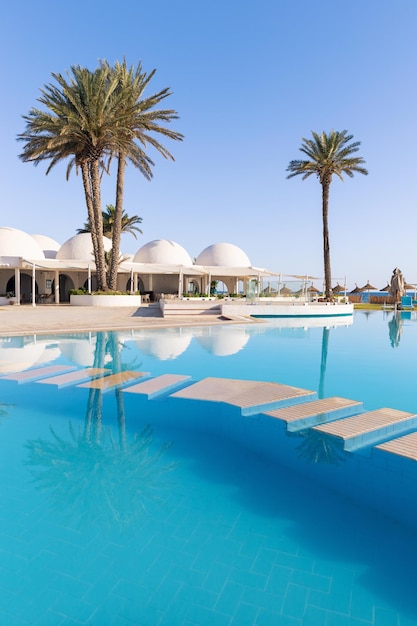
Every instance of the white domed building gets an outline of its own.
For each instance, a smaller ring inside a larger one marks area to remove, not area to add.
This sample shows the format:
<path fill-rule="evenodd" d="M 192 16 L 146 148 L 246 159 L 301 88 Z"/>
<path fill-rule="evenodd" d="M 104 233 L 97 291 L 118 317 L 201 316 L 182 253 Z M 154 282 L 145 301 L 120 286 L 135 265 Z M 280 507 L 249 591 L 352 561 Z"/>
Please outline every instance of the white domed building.
<path fill-rule="evenodd" d="M 223 293 L 246 293 L 247 286 L 254 283 L 265 271 L 252 267 L 249 258 L 243 250 L 231 243 L 216 243 L 205 248 L 198 256 L 195 263 L 186 249 L 173 240 L 161 239 L 151 241 L 142 246 L 134 255 L 121 255 L 117 284 L 118 291 L 134 293 L 139 290 L 145 301 L 175 298 L 191 295 L 212 293 L 214 286 L 221 281 Z M 90 293 L 96 289 L 94 254 L 90 233 L 79 234 L 70 238 L 61 245 L 53 239 L 42 234 L 30 235 L 20 230 L 0 226 L 0 305 L 16 300 L 16 304 L 57 303 L 70 301 L 70 290 L 84 288 Z M 103 236 L 104 250 L 111 251 L 111 240 Z"/>
<path fill-rule="evenodd" d="M 82 233 L 74 236 L 64 242 L 57 252 L 55 258 L 59 260 L 84 261 L 91 263 L 94 263 L 94 253 L 91 235 L 88 233 Z M 103 237 L 103 244 L 106 252 L 110 251 L 112 246 L 110 239 Z"/>
<path fill-rule="evenodd" d="M 196 260 L 197 264 L 208 266 L 239 268 L 251 268 L 251 263 L 248 257 L 244 251 L 236 245 L 229 243 L 217 243 L 209 246 L 202 251 L 198 256 Z"/>
<path fill-rule="evenodd" d="M 56 258 L 56 255 L 61 246 L 58 242 L 51 238 L 47 236 L 39 234 L 34 234 L 32 236 L 41 248 L 44 254 L 45 258 L 49 258 L 52 259 Z"/>
<path fill-rule="evenodd" d="M 214 292 L 220 281 L 222 288 L 222 292 L 226 291 L 230 294 L 246 293 L 249 279 L 255 280 L 259 273 L 263 273 L 263 270 L 258 270 L 252 267 L 249 258 L 243 250 L 234 244 L 222 242 L 210 245 L 199 254 L 196 260 L 196 264 L 204 266 L 209 273 L 209 278 L 208 282 L 210 293 Z"/>
<path fill-rule="evenodd" d="M 18 229 L 7 227 L 0 227 L 0 294 L 3 299 L 14 301 L 11 296 L 17 297 L 19 301 L 30 301 L 30 296 L 33 286 L 33 278 L 30 265 L 26 267 L 22 260 L 25 258 L 35 258 L 41 261 L 46 258 L 41 247 L 37 241 L 30 235 Z"/>
<path fill-rule="evenodd" d="M 140 248 L 132 259 L 138 272 L 137 287 L 141 293 L 148 295 L 151 300 L 158 299 L 163 295 L 176 296 L 184 292 L 184 276 L 200 276 L 201 271 L 194 268 L 192 259 L 188 252 L 176 241 L 162 239 L 149 242 Z"/>

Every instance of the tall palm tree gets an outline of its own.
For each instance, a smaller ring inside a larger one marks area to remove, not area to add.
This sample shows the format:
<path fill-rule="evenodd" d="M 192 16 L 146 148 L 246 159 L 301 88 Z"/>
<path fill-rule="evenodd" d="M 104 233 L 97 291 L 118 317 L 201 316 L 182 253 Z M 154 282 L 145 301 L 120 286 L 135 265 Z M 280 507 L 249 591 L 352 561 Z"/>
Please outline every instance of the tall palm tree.
<path fill-rule="evenodd" d="M 117 82 L 111 79 L 108 69 L 101 66 L 93 72 L 79 66 L 73 66 L 66 79 L 60 74 L 51 74 L 57 84 L 51 83 L 44 87 L 38 100 L 46 110 L 32 108 L 27 116 L 22 116 L 26 123 L 26 131 L 17 136 L 19 141 L 26 142 L 20 157 L 23 161 L 32 162 L 36 165 L 44 161 L 50 161 L 46 174 L 59 162 L 68 159 L 67 180 L 73 167 L 80 168 L 89 219 L 92 225 L 91 231 L 99 289 L 107 289 L 102 230 L 101 183 L 101 173 L 112 154 L 117 137 L 116 130 L 121 96 L 116 93 Z"/>
<path fill-rule="evenodd" d="M 155 71 L 148 76 L 142 72 L 140 66 L 136 72 L 117 62 L 113 68 L 104 60 L 94 72 L 79 66 L 72 67 L 67 80 L 61 74 L 52 74 L 57 84 L 48 84 L 41 91 L 41 97 L 37 100 L 45 107 L 45 111 L 33 107 L 25 118 L 27 128 L 17 139 L 25 143 L 20 159 L 32 162 L 36 165 L 46 160 L 50 162 L 46 174 L 60 161 L 68 159 L 67 178 L 74 166 L 81 171 L 96 264 L 98 290 L 115 289 L 120 252 L 120 238 L 123 213 L 124 168 L 127 159 L 148 178 L 152 177 L 151 167 L 154 163 L 143 150 L 148 144 L 152 146 L 166 158 L 174 157 L 148 133 L 159 132 L 173 139 L 182 139 L 182 135 L 159 126 L 156 121 L 169 121 L 177 117 L 174 111 L 153 111 L 149 110 L 171 93 L 166 89 L 145 100 L 140 100 L 144 89 Z M 115 218 L 112 241 L 113 246 L 112 263 L 109 284 L 107 280 L 103 234 L 101 191 L 101 176 L 104 170 L 107 174 L 113 157 L 118 158 L 118 165 Z"/>
<path fill-rule="evenodd" d="M 142 223 L 142 218 L 136 215 L 129 217 L 126 212 L 122 211 L 121 232 L 132 234 L 137 239 L 136 232 L 143 234 L 141 229 L 136 225 Z M 112 240 L 115 220 L 115 208 L 112 204 L 108 204 L 105 211 L 102 212 L 103 224 L 103 235 Z M 85 223 L 83 228 L 77 229 L 77 234 L 87 233 L 91 233 L 91 224 L 89 219 Z"/>
<path fill-rule="evenodd" d="M 126 163 L 129 162 L 142 173 L 148 181 L 153 177 L 152 169 L 154 163 L 144 149 L 149 145 L 165 158 L 174 160 L 172 154 L 154 137 L 155 133 L 173 140 L 182 140 L 184 135 L 160 125 L 160 122 L 168 123 L 179 118 L 174 110 L 154 109 L 159 103 L 171 94 L 168 87 L 148 97 L 144 98 L 144 92 L 155 73 L 155 69 L 148 74 L 143 71 L 140 62 L 136 69 L 132 66 L 128 68 L 125 59 L 122 64 L 117 62 L 112 69 L 105 60 L 101 65 L 109 70 L 109 81 L 117 81 L 117 95 L 123 103 L 119 133 L 121 139 L 114 153 L 117 157 L 117 170 L 116 199 L 112 240 L 112 260 L 109 279 L 109 286 L 111 290 L 116 288 L 118 261 L 120 254 L 120 239 L 122 230 L 123 210 L 123 203 Z"/>
<path fill-rule="evenodd" d="M 287 169 L 290 173 L 286 178 L 290 178 L 301 175 L 303 180 L 314 174 L 318 177 L 322 188 L 323 251 L 324 255 L 325 292 L 326 298 L 330 301 L 333 297 L 331 283 L 331 270 L 329 236 L 328 219 L 329 192 L 333 174 L 343 180 L 342 173 L 352 178 L 355 172 L 367 175 L 368 171 L 362 166 L 365 162 L 362 157 L 352 156 L 359 150 L 360 142 L 348 143 L 353 139 L 353 135 L 349 135 L 347 130 L 340 132 L 332 130 L 328 135 L 323 131 L 320 135 L 313 132 L 313 139 L 302 138 L 302 144 L 300 150 L 307 156 L 309 160 L 292 160 Z"/>

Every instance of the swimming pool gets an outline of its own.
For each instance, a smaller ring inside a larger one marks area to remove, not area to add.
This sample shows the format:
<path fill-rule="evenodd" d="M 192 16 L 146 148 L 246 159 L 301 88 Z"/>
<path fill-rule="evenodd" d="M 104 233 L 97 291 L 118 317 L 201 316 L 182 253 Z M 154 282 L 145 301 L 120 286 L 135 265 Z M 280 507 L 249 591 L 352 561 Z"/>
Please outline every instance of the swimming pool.
<path fill-rule="evenodd" d="M 369 487 L 387 476 L 372 466 L 372 484 L 360 473 L 368 462 L 367 449 L 352 456 L 325 445 L 317 438 L 287 433 L 273 421 L 256 417 L 244 418 L 231 409 L 219 416 L 209 403 L 179 402 L 163 395 L 151 400 L 115 389 L 104 392 L 76 385 L 58 387 L 33 380 L 23 384 L 3 378 L 6 373 L 53 366 L 74 368 L 99 367 L 122 371 L 189 375 L 194 381 L 210 376 L 279 382 L 317 391 L 320 397 L 336 395 L 363 401 L 367 410 L 388 406 L 417 413 L 414 378 L 417 323 L 412 314 L 356 313 L 354 323 L 324 320 L 271 320 L 262 324 L 64 336 L 6 338 L 0 343 L 1 443 L 1 591 L 0 622 L 11 626 L 56 624 L 203 626 L 231 625 L 338 626 L 342 625 L 408 626 L 417 622 L 415 559 L 417 547 L 413 508 L 405 519 L 387 506 L 393 486 L 382 483 L 378 494 L 370 494 Z M 395 489 L 414 489 L 416 473 L 411 472 Z"/>

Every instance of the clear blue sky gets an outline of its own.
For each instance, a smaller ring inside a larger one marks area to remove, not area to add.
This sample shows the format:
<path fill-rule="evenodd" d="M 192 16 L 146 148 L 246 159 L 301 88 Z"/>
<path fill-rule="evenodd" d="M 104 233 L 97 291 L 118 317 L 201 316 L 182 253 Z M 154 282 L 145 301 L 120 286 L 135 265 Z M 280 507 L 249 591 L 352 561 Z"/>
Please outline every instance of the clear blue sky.
<path fill-rule="evenodd" d="M 62 243 L 84 224 L 86 216 L 81 180 L 74 172 L 67 183 L 64 166 L 55 168 L 45 177 L 46 167 L 21 162 L 18 158 L 21 147 L 15 136 L 24 130 L 23 115 L 36 105 L 40 87 L 52 81 L 51 72 L 65 72 L 72 64 L 96 68 L 99 59 L 126 60 L 129 65 L 141 61 L 145 71 L 157 70 L 147 93 L 169 86 L 173 93 L 164 103 L 181 117 L 171 126 L 185 135 L 183 143 L 167 142 L 176 162 L 168 162 L 150 152 L 156 163 L 151 183 L 130 166 L 126 180 L 125 211 L 143 217 L 143 237 L 123 236 L 122 251 L 134 253 L 143 243 L 160 238 L 172 239 L 185 247 L 193 258 L 209 244 L 226 240 L 243 248 L 254 265 L 289 274 L 323 275 L 322 250 L 321 188 L 316 178 L 286 180 L 288 161 L 302 157 L 300 140 L 316 132 L 347 129 L 358 141 L 370 175 L 332 182 L 330 202 L 330 244 L 334 282 L 346 275 L 349 288 L 369 281 L 381 289 L 398 265 L 409 282 L 417 282 L 417 158 L 416 54 L 417 4 L 414 0 L 352 0 L 348 3 L 304 0 L 163 0 L 145 3 L 131 0 L 109 4 L 94 0 L 62 4 L 49 0 L 33 2 L 6 3 L 2 8 L 1 31 L 2 86 L 1 111 L 1 185 L 4 202 L 0 224 L 50 236 Z M 103 180 L 103 203 L 114 203 L 114 175 Z"/>

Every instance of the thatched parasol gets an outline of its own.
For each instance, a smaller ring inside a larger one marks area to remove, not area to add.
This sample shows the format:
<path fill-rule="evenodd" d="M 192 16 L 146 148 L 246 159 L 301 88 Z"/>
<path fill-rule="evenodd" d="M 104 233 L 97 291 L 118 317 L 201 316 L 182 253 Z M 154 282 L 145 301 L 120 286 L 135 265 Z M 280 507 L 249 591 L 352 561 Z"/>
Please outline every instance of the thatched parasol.
<path fill-rule="evenodd" d="M 370 284 L 368 279 L 368 281 L 367 283 L 363 288 L 362 286 L 362 291 L 378 290 L 377 289 L 377 288 Z"/>
<path fill-rule="evenodd" d="M 362 287 L 361 291 L 367 291 L 368 293 L 368 303 L 370 298 L 369 294 L 370 290 L 377 290 L 377 288 L 371 284 L 370 285 L 369 279 L 367 283 L 364 287 Z"/>

